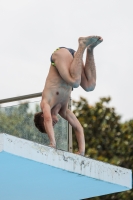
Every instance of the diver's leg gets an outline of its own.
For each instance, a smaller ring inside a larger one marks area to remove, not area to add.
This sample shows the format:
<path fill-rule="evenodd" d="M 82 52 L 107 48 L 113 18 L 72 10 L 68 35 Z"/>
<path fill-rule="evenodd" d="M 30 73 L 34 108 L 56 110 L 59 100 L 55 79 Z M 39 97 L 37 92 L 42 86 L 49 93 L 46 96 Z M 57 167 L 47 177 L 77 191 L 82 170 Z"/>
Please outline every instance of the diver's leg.
<path fill-rule="evenodd" d="M 100 36 L 99 39 L 94 43 L 90 45 L 88 45 L 87 50 L 86 59 L 85 66 L 83 66 L 83 69 L 81 77 L 81 85 L 86 91 L 90 91 L 94 89 L 96 84 L 96 68 L 94 60 L 94 53 L 93 51 L 95 47 L 103 41 L 103 40 Z"/>
<path fill-rule="evenodd" d="M 79 39 L 79 43 L 78 48 L 75 54 L 74 59 L 68 50 L 64 48 L 62 48 L 55 52 L 52 56 L 52 58 L 55 64 L 56 68 L 57 68 L 60 75 L 67 83 L 73 87 L 77 87 L 79 86 L 81 81 L 82 66 L 83 60 L 82 62 L 83 54 L 87 46 L 94 43 L 98 40 L 98 36 L 91 36 L 87 37 L 80 37 Z"/>

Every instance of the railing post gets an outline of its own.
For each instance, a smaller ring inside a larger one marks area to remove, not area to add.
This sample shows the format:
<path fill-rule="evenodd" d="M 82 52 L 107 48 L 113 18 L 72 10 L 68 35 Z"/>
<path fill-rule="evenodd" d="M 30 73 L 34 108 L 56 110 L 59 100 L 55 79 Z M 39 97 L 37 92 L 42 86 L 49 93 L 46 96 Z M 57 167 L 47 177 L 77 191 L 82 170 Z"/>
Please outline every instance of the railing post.
<path fill-rule="evenodd" d="M 72 127 L 68 122 L 68 150 L 69 152 L 73 152 L 72 138 Z M 72 101 L 71 98 L 70 98 L 68 106 L 68 107 L 71 111 L 71 105 Z"/>

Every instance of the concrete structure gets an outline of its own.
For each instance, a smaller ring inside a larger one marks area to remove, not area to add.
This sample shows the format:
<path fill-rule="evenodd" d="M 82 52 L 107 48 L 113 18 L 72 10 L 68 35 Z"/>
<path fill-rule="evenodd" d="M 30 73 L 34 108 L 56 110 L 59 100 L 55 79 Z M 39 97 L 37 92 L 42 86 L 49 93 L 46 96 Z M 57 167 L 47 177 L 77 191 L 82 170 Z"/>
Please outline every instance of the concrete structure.
<path fill-rule="evenodd" d="M 97 196 L 118 192 L 124 191 L 128 190 L 132 188 L 132 174 L 131 170 L 119 167 L 74 154 L 56 149 L 12 136 L 2 133 L 4 134 L 0 134 L 0 199 L 3 200 L 77 200 Z"/>

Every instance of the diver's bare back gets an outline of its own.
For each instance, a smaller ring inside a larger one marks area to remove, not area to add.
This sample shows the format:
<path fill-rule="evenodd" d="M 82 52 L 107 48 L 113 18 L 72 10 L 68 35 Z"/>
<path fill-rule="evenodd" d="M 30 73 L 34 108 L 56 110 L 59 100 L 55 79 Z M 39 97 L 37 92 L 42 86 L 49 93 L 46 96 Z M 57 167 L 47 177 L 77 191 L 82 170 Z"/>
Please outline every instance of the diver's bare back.
<path fill-rule="evenodd" d="M 63 106 L 67 104 L 69 100 L 72 88 L 72 87 L 65 82 L 60 75 L 57 69 L 51 65 L 50 68 L 45 84 L 45 86 L 42 95 L 42 100 L 41 105 L 44 102 L 49 104 L 51 108 L 52 109 L 55 105 L 60 104 Z"/>

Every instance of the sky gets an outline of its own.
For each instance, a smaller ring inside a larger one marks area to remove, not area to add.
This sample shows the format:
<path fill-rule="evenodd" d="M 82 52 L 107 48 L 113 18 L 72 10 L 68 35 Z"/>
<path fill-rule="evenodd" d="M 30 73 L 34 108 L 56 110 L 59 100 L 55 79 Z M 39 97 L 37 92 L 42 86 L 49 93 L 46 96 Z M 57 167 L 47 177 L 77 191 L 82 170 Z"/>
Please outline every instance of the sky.
<path fill-rule="evenodd" d="M 50 57 L 52 53 L 57 47 L 62 46 L 68 47 L 77 50 L 78 44 L 78 38 L 82 36 L 97 35 L 101 36 L 103 38 L 103 42 L 95 48 L 94 53 L 97 72 L 97 82 L 95 90 L 91 92 L 86 92 L 80 87 L 74 90 L 71 96 L 73 100 L 78 100 L 80 96 L 87 98 L 90 104 L 92 105 L 102 97 L 111 97 L 110 106 L 116 107 L 116 112 L 122 116 L 122 120 L 128 120 L 133 119 L 133 88 L 133 55 L 132 51 L 133 43 L 133 23 L 132 0 L 72 0 L 65 1 L 61 0 L 9 0 L 0 0 L 0 99 L 42 92 L 50 65 Z"/>

